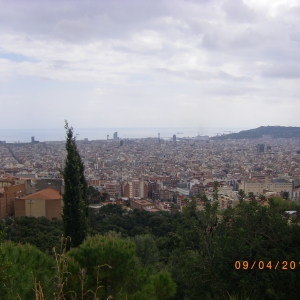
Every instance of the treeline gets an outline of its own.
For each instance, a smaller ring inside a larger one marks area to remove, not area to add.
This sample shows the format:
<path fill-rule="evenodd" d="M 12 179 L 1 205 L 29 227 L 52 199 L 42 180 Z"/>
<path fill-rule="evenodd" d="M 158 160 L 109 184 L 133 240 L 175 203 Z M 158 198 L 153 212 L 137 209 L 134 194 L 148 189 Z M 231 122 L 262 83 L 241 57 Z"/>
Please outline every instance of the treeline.
<path fill-rule="evenodd" d="M 285 211 L 288 206 L 286 202 L 271 198 L 269 206 L 261 205 L 254 199 L 249 202 L 242 201 L 237 207 L 219 211 L 216 203 L 206 202 L 204 211 L 197 210 L 195 201 L 191 200 L 183 213 L 174 212 L 170 213 L 164 212 L 152 213 L 138 210 L 128 211 L 117 205 L 106 205 L 90 217 L 91 229 L 90 237 L 80 246 L 72 249 L 62 257 L 67 261 L 63 287 L 61 291 L 66 299 L 80 299 L 105 299 L 112 295 L 114 299 L 274 299 L 299 299 L 298 285 L 300 278 L 300 222 L 299 214 L 291 218 Z M 57 220 L 49 221 L 43 218 L 16 218 L 6 220 L 3 224 L 6 234 L 5 238 L 15 242 L 6 242 L 2 244 L 1 271 L 6 293 L 4 299 L 15 299 L 19 293 L 22 299 L 34 299 L 31 272 L 40 282 L 47 299 L 53 299 L 53 293 L 58 293 L 57 268 L 53 268 L 57 261 L 49 248 L 55 246 L 58 252 L 63 223 Z M 299 205 L 293 205 L 293 209 L 299 211 Z M 24 245 L 27 241 L 32 245 Z M 17 241 L 23 244 L 16 245 Z"/>

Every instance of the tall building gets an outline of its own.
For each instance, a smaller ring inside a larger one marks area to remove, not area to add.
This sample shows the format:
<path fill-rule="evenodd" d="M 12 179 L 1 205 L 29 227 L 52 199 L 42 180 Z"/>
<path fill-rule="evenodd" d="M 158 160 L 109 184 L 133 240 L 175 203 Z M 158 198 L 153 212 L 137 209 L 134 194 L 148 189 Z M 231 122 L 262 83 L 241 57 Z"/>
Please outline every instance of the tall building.
<path fill-rule="evenodd" d="M 257 153 L 264 153 L 265 149 L 265 145 L 263 144 L 258 144 L 257 147 Z"/>
<path fill-rule="evenodd" d="M 113 137 L 114 140 L 117 140 L 118 138 L 118 133 L 116 132 L 114 132 Z"/>
<path fill-rule="evenodd" d="M 140 198 L 147 198 L 148 196 L 148 185 L 145 181 L 141 180 L 133 180 L 124 184 L 124 196 L 129 198 L 131 199 L 135 197 Z"/>
<path fill-rule="evenodd" d="M 158 192 L 159 186 L 159 184 L 155 181 L 149 181 L 148 184 L 148 198 L 153 199 L 151 200 L 155 200 L 155 193 Z"/>
<path fill-rule="evenodd" d="M 158 133 L 158 143 L 160 143 L 160 133 Z"/>
<path fill-rule="evenodd" d="M 107 140 L 109 140 L 109 135 L 107 135 Z"/>
<path fill-rule="evenodd" d="M 104 184 L 105 192 L 108 193 L 111 198 L 115 198 L 116 196 L 120 197 L 121 195 L 121 185 L 117 182 L 107 182 Z"/>
<path fill-rule="evenodd" d="M 35 141 L 35 139 L 33 135 L 31 138 L 31 143 L 34 143 Z"/>
<path fill-rule="evenodd" d="M 176 145 L 176 135 L 174 133 L 173 138 L 173 144 Z"/>

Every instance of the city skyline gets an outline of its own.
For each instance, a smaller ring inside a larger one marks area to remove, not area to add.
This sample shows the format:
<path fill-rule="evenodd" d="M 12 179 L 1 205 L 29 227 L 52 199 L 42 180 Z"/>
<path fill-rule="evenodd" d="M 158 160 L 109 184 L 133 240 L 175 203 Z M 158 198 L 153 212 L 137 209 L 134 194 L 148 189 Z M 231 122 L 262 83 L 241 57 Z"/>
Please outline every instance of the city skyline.
<path fill-rule="evenodd" d="M 125 1 L 92 1 L 82 2 L 60 1 L 2 1 L 0 3 L 0 102 L 3 113 L 0 122 L 1 129 L 36 128 L 63 128 L 65 118 L 73 128 L 139 128 L 143 127 L 160 128 L 255 128 L 269 125 L 298 126 L 300 64 L 300 33 L 299 29 L 300 4 L 299 0 L 281 1 L 233 0 L 197 1 Z"/>

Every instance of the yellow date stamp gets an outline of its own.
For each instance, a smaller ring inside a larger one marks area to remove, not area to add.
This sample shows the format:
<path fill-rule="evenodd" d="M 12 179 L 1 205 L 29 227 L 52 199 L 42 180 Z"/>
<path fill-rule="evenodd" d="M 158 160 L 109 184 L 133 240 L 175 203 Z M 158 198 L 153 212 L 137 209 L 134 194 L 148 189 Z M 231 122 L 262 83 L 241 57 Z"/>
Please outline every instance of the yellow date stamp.
<path fill-rule="evenodd" d="M 243 261 L 235 261 L 234 266 L 235 270 L 252 270 L 256 269 L 261 270 L 295 270 L 299 265 L 300 267 L 300 262 L 283 260 L 284 261 L 261 261 L 263 260 L 257 261 L 249 262 L 245 260 Z"/>

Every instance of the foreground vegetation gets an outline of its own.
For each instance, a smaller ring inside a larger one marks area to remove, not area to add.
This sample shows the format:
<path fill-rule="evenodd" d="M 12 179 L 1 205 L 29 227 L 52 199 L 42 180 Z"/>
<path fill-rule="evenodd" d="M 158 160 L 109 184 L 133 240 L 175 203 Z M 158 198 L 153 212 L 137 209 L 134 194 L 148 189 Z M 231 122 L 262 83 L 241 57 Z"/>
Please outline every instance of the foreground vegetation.
<path fill-rule="evenodd" d="M 63 255 L 64 263 L 58 268 L 57 259 L 50 250 L 51 245 L 59 252 L 62 229 L 62 222 L 57 220 L 49 221 L 44 218 L 17 218 L 4 220 L 2 229 L 6 231 L 5 241 L 1 247 L 0 259 L 1 263 L 1 295 L 6 299 L 35 299 L 34 277 L 42 288 L 45 299 L 53 299 L 53 295 L 59 299 L 106 299 L 111 296 L 115 299 L 299 299 L 298 284 L 300 277 L 300 236 L 299 215 L 292 219 L 284 211 L 290 202 L 272 198 L 269 206 L 262 206 L 254 200 L 248 203 L 242 201 L 237 207 L 220 212 L 216 204 L 206 203 L 205 210 L 198 212 L 194 201 L 190 202 L 184 214 L 175 212 L 171 214 L 164 212 L 152 213 L 136 210 L 128 212 L 117 205 L 106 205 L 98 213 L 91 215 L 91 234 L 79 247 L 75 247 Z M 293 203 L 293 209 L 298 210 L 298 206 Z M 59 290 L 64 297 L 58 298 Z"/>

